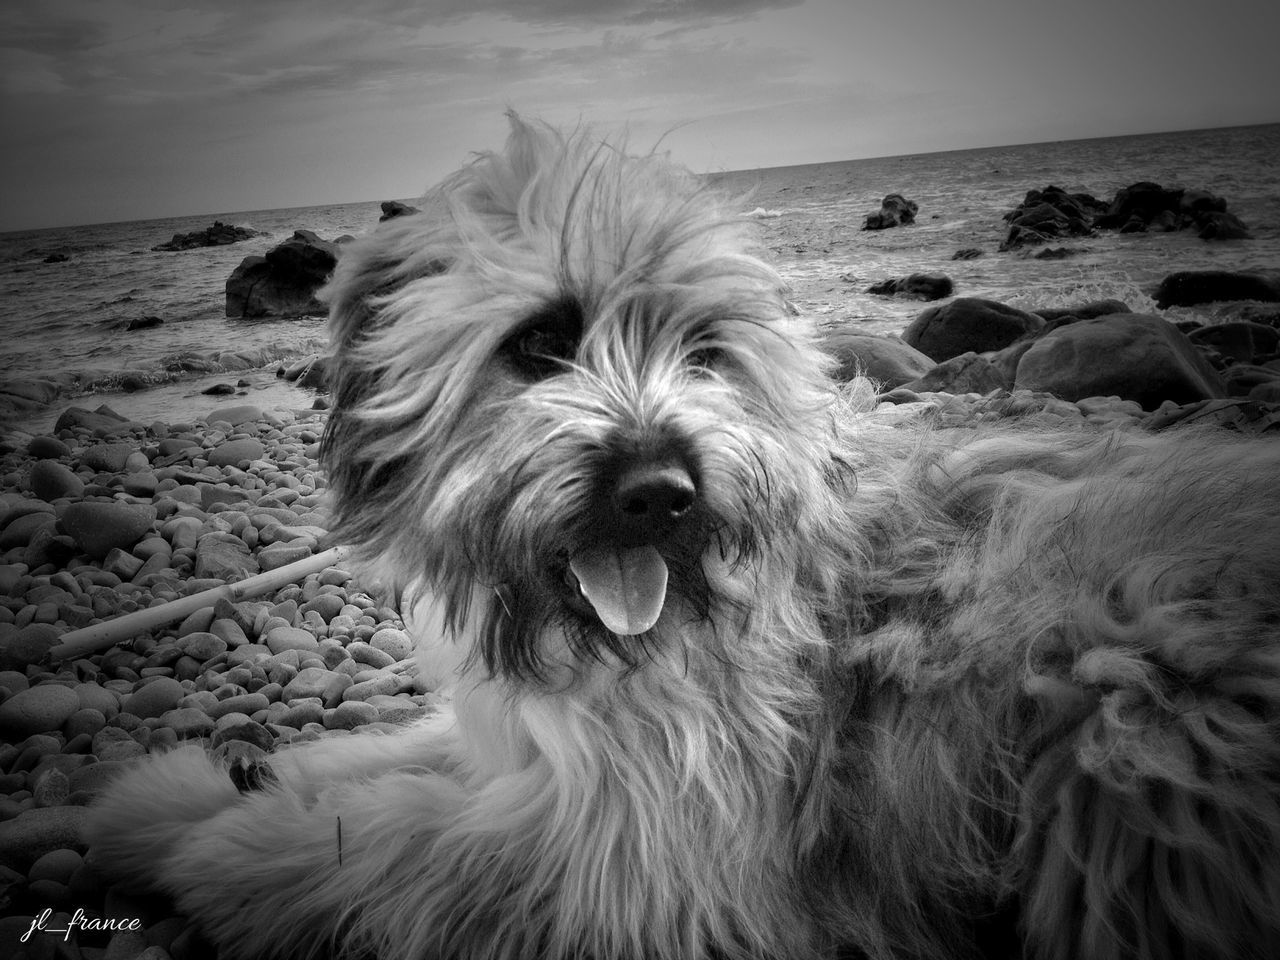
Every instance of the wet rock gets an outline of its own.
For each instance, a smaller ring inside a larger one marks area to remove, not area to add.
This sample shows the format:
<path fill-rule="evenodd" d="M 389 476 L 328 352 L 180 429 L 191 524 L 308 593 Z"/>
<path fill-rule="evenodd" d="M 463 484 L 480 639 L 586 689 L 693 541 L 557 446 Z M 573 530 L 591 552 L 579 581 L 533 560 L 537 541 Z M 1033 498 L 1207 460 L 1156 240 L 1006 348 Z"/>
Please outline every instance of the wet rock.
<path fill-rule="evenodd" d="M 1160 283 L 1154 296 L 1158 308 L 1163 309 L 1172 306 L 1190 306 L 1208 302 L 1250 300 L 1269 302 L 1280 302 L 1280 277 L 1259 272 L 1240 272 L 1216 270 L 1201 271 L 1181 271 L 1166 276 Z"/>
<path fill-rule="evenodd" d="M 879 230 L 914 223 L 919 207 L 915 201 L 909 200 L 900 194 L 894 193 L 883 198 L 880 210 L 865 217 L 862 230 Z"/>
<path fill-rule="evenodd" d="M 384 201 L 380 204 L 381 210 L 380 223 L 394 218 L 411 215 L 420 212 L 418 208 L 409 205 L 399 201 L 391 200 L 389 201 Z"/>
<path fill-rule="evenodd" d="M 866 293 L 929 301 L 941 299 L 952 295 L 954 288 L 952 280 L 944 275 L 917 273 L 903 278 L 893 278 L 873 284 L 866 289 Z"/>
<path fill-rule="evenodd" d="M 311 231 L 299 230 L 289 239 L 276 246 L 264 256 L 251 256 L 242 261 L 226 282 L 226 316 L 234 317 L 323 315 L 327 308 L 315 298 L 316 291 L 325 283 L 335 267 L 340 250 L 336 243 L 323 240 Z"/>
<path fill-rule="evenodd" d="M 183 234 L 174 234 L 170 241 L 154 246 L 150 250 L 169 252 L 214 246 L 228 245 L 267 234 L 245 227 L 226 224 L 216 220 L 213 225 L 204 230 Z"/>
<path fill-rule="evenodd" d="M 1180 404 L 1227 395 L 1221 379 L 1197 348 L 1176 327 L 1159 317 L 1137 314 L 1113 314 L 1058 327 L 1036 340 L 1018 361 L 1014 387 L 1047 392 L 1071 401 L 1093 396 L 1115 396 L 1138 403 L 1151 411 L 1167 400 Z"/>
<path fill-rule="evenodd" d="M 1045 325 L 1042 317 L 997 302 L 978 298 L 958 298 L 945 304 L 923 310 L 903 332 L 902 340 L 938 363 L 967 352 L 982 352 L 1002 349 L 1012 343 L 1040 330 Z"/>

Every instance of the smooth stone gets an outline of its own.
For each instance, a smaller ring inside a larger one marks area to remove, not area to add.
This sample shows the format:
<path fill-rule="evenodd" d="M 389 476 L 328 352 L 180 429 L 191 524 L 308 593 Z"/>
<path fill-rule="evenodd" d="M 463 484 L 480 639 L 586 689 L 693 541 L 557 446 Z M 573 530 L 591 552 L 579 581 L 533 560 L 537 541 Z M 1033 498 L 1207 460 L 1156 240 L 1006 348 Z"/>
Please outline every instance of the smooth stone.
<path fill-rule="evenodd" d="M 74 472 L 64 465 L 54 460 L 45 459 L 36 461 L 31 468 L 28 481 L 28 488 L 40 499 L 50 501 L 61 498 L 78 498 L 84 494 L 84 483 Z"/>
<path fill-rule="evenodd" d="M 70 447 L 58 438 L 47 435 L 33 436 L 27 447 L 28 455 L 40 459 L 58 459 L 69 456 L 71 452 Z"/>
<path fill-rule="evenodd" d="M 266 419 L 264 412 L 259 406 L 245 404 L 213 408 L 205 419 L 208 423 L 225 422 L 235 426 L 251 421 L 258 421 Z"/>
<path fill-rule="evenodd" d="M 120 700 L 115 693 L 95 683 L 81 683 L 74 688 L 80 708 L 98 710 L 109 720 L 120 712 Z"/>
<path fill-rule="evenodd" d="M 324 726 L 328 729 L 343 729 L 350 730 L 362 725 L 376 721 L 378 717 L 378 711 L 376 707 L 362 701 L 355 700 L 343 702 L 331 710 L 326 711 L 324 715 Z"/>
<path fill-rule="evenodd" d="M 276 569 L 311 556 L 313 551 L 310 546 L 303 544 L 276 543 L 261 549 L 257 556 L 257 560 L 262 570 L 267 571 Z"/>
<path fill-rule="evenodd" d="M 380 669 L 389 667 L 398 660 L 390 654 L 363 641 L 356 641 L 347 645 L 347 651 L 351 658 L 357 662 Z"/>
<path fill-rule="evenodd" d="M 265 453 L 265 448 L 261 441 L 251 438 L 242 438 L 226 441 L 218 446 L 208 454 L 208 462 L 215 466 L 234 466 L 243 461 L 254 461 L 262 458 Z"/>
<path fill-rule="evenodd" d="M 229 533 L 215 531 L 201 536 L 196 546 L 195 577 L 228 581 L 241 580 L 260 572 L 259 566 L 242 540 Z"/>
<path fill-rule="evenodd" d="M 210 746 L 214 748 L 233 740 L 248 743 L 265 751 L 273 746 L 275 738 L 265 726 L 240 713 L 224 715 L 216 724 L 210 739 Z"/>
<path fill-rule="evenodd" d="M 375 632 L 369 640 L 369 645 L 390 655 L 397 662 L 408 658 L 413 653 L 413 640 L 406 632 L 393 628 L 384 628 Z"/>
<path fill-rule="evenodd" d="M 282 700 L 289 703 L 296 701 L 317 698 L 328 708 L 340 702 L 343 693 L 353 682 L 350 676 L 320 667 L 305 667 L 283 688 Z"/>
<path fill-rule="evenodd" d="M 260 693 L 254 692 L 231 697 L 218 701 L 207 709 L 207 714 L 216 720 L 230 713 L 238 712 L 250 716 L 259 710 L 266 710 L 270 704 L 269 699 Z"/>
<path fill-rule="evenodd" d="M 63 848 L 82 850 L 86 847 L 81 837 L 88 811 L 82 806 L 58 806 L 27 810 L 13 819 L 0 824 L 0 863 L 25 873 L 33 863 L 46 853 Z"/>
<path fill-rule="evenodd" d="M 28 735 L 57 730 L 80 708 L 80 702 L 72 688 L 56 683 L 45 683 L 19 691 L 0 704 L 0 730 L 5 733 L 6 739 L 15 740 Z"/>
<path fill-rule="evenodd" d="M 0 532 L 0 550 L 7 550 L 17 547 L 27 547 L 40 530 L 56 528 L 57 519 L 52 513 L 34 512 L 16 517 L 6 524 Z"/>
<path fill-rule="evenodd" d="M 150 530 L 156 518 L 155 509 L 149 505 L 91 501 L 69 504 L 61 518 L 62 527 L 86 553 L 95 559 L 103 560 L 113 548 L 129 550 Z"/>
<path fill-rule="evenodd" d="M 128 457 L 136 451 L 132 445 L 125 443 L 99 443 L 88 447 L 82 451 L 79 459 L 82 466 L 86 466 L 95 471 L 101 472 L 118 473 L 123 471 Z"/>
<path fill-rule="evenodd" d="M 143 719 L 157 717 L 174 708 L 187 691 L 182 686 L 180 682 L 170 677 L 160 677 L 140 687 L 122 701 L 121 710 Z"/>
<path fill-rule="evenodd" d="M 277 626 L 267 631 L 264 639 L 267 646 L 273 654 L 279 654 L 285 650 L 292 649 L 306 651 L 318 651 L 318 642 L 314 635 L 305 629 L 289 626 Z"/>
<path fill-rule="evenodd" d="M 158 723 L 163 727 L 172 729 L 179 740 L 192 739 L 206 736 L 214 730 L 214 720 L 204 711 L 195 707 L 179 707 L 162 713 Z"/>
<path fill-rule="evenodd" d="M 210 632 L 197 631 L 178 637 L 177 646 L 184 654 L 202 663 L 227 651 L 228 643 L 218 636 Z"/>

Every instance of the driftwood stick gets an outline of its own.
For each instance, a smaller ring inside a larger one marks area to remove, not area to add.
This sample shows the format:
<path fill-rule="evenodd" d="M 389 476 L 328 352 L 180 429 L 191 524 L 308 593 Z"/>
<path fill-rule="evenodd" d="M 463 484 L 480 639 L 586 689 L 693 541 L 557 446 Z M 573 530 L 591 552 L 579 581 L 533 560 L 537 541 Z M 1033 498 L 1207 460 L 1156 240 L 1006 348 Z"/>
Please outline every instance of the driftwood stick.
<path fill-rule="evenodd" d="M 141 610 L 63 634 L 59 643 L 48 651 L 47 658 L 55 662 L 89 654 L 149 630 L 176 622 L 223 599 L 233 602 L 257 596 L 295 582 L 309 574 L 339 563 L 346 556 L 346 547 L 335 547 L 323 552 L 237 582 L 229 583 L 157 606 Z"/>

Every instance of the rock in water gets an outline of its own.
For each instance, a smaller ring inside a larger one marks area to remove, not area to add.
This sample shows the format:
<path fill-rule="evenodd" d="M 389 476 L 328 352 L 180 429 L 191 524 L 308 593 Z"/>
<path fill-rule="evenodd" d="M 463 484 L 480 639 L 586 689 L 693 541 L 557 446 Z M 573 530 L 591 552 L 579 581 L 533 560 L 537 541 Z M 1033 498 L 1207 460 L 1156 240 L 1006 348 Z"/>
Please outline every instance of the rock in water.
<path fill-rule="evenodd" d="M 265 234 L 248 228 L 226 224 L 216 220 L 213 225 L 205 230 L 184 234 L 175 234 L 170 241 L 152 247 L 152 251 L 179 251 L 197 248 L 232 244 Z"/>
<path fill-rule="evenodd" d="M 327 308 L 316 299 L 315 293 L 327 280 L 336 265 L 339 249 L 336 243 L 324 240 L 311 231 L 299 230 L 289 239 L 276 246 L 264 256 L 251 256 L 244 259 L 226 281 L 226 316 L 231 317 L 295 316 L 323 315 Z"/>
<path fill-rule="evenodd" d="M 918 208 L 916 201 L 909 200 L 900 194 L 894 193 L 883 198 L 881 209 L 875 213 L 865 216 L 863 230 L 876 230 L 914 223 Z"/>

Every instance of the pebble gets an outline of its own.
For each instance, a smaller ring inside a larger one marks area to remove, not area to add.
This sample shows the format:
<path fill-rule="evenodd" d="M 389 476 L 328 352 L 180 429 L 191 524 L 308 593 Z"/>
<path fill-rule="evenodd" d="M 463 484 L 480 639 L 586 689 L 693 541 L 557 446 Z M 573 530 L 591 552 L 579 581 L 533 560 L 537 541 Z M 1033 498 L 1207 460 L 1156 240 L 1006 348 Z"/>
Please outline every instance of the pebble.
<path fill-rule="evenodd" d="M 179 707 L 165 712 L 158 720 L 163 727 L 173 730 L 177 739 L 184 740 L 206 736 L 213 731 L 215 721 L 207 712 L 195 707 Z"/>
<path fill-rule="evenodd" d="M 33 436 L 28 444 L 27 451 L 30 456 L 40 458 L 58 459 L 70 456 L 71 450 L 69 446 L 56 437 L 45 435 Z"/>
<path fill-rule="evenodd" d="M 260 441 L 250 438 L 243 438 L 224 442 L 214 449 L 208 456 L 209 463 L 216 466 L 236 465 L 244 461 L 251 461 L 261 459 L 265 453 L 265 448 Z"/>
<path fill-rule="evenodd" d="M 28 481 L 29 489 L 42 500 L 51 501 L 61 498 L 77 498 L 84 494 L 84 482 L 66 466 L 54 460 L 44 459 L 36 462 L 31 468 Z"/>
<path fill-rule="evenodd" d="M 57 730 L 80 708 L 80 701 L 72 687 L 48 682 L 18 692 L 0 704 L 0 731 L 4 732 L 6 738 L 13 739 L 44 731 Z"/>
<path fill-rule="evenodd" d="M 86 815 L 86 810 L 78 805 L 28 809 L 13 819 L 0 824 L 0 863 L 26 872 L 34 862 L 47 853 L 64 848 L 79 851 L 85 849 L 81 837 Z"/>
<path fill-rule="evenodd" d="M 143 719 L 158 717 L 177 706 L 178 702 L 187 692 L 177 680 L 167 677 L 160 677 L 140 687 L 122 701 L 121 710 Z"/>
<path fill-rule="evenodd" d="M 413 653 L 413 643 L 411 637 L 404 631 L 392 628 L 385 628 L 373 633 L 369 641 L 370 646 L 387 653 L 395 662 L 407 659 Z"/>
<path fill-rule="evenodd" d="M 113 548 L 130 549 L 149 531 L 156 518 L 156 510 L 150 505 L 109 502 L 81 501 L 69 505 L 61 518 L 61 525 L 87 554 L 96 559 L 104 559 Z"/>
<path fill-rule="evenodd" d="M 80 456 L 80 464 L 95 471 L 115 473 L 123 471 L 128 457 L 135 452 L 133 447 L 126 443 L 98 443 L 84 449 Z"/>
<path fill-rule="evenodd" d="M 265 637 L 266 644 L 272 654 L 278 654 L 285 650 L 318 651 L 318 642 L 315 636 L 309 631 L 299 627 L 287 626 L 277 626 L 267 630 Z"/>

